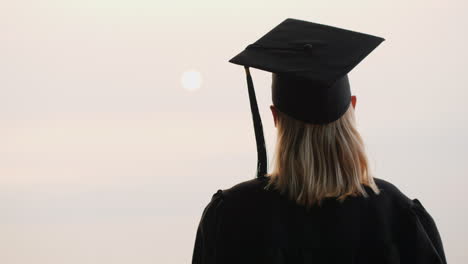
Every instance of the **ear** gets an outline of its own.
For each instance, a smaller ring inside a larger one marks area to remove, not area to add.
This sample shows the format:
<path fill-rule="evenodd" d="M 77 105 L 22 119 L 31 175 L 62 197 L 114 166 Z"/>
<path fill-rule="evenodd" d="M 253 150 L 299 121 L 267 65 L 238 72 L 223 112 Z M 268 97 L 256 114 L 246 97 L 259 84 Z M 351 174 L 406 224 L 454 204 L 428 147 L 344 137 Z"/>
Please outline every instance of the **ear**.
<path fill-rule="evenodd" d="M 274 105 L 270 105 L 270 108 L 273 116 L 275 127 L 277 126 L 277 111 L 275 106 Z"/>
<path fill-rule="evenodd" d="M 353 108 L 355 108 L 356 103 L 357 99 L 355 95 L 353 95 L 352 97 L 351 95 L 351 100 Z"/>

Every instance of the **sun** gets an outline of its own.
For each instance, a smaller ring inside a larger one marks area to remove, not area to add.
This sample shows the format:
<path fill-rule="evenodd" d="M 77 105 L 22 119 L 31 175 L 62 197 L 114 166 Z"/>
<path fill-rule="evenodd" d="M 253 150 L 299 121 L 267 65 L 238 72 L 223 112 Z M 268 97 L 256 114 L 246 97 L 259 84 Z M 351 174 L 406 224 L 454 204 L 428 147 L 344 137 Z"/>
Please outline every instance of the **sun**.
<path fill-rule="evenodd" d="M 201 88 L 202 78 L 200 72 L 195 70 L 188 70 L 184 72 L 183 73 L 181 77 L 181 83 L 183 88 L 189 91 L 195 91 Z"/>

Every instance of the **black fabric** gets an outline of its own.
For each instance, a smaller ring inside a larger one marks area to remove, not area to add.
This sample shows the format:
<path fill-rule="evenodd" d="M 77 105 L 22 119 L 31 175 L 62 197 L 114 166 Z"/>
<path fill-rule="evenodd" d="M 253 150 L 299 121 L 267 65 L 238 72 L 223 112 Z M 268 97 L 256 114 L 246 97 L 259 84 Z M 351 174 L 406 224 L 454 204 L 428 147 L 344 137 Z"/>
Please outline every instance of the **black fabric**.
<path fill-rule="evenodd" d="M 350 105 L 351 101 L 351 94 L 349 80 L 347 74 L 340 78 L 331 86 L 326 89 L 322 89 L 316 84 L 317 89 L 310 89 L 310 81 L 304 81 L 300 79 L 283 74 L 274 74 L 272 77 L 272 102 L 280 111 L 290 116 L 307 123 L 318 124 L 326 124 L 335 121 L 344 114 Z"/>
<path fill-rule="evenodd" d="M 220 189 L 214 194 L 204 210 L 197 229 L 192 259 L 192 264 L 232 264 L 237 263 L 254 264 L 326 264 L 344 263 L 355 264 L 447 264 L 441 238 L 434 220 L 418 199 L 410 199 L 391 183 L 382 179 L 374 178 L 381 192 L 378 196 L 369 187 L 364 186 L 370 197 L 351 197 L 340 203 L 331 197 L 327 198 L 321 207 L 316 206 L 308 210 L 287 199 L 275 191 L 263 189 L 269 178 L 265 177 L 242 182 L 226 190 Z"/>

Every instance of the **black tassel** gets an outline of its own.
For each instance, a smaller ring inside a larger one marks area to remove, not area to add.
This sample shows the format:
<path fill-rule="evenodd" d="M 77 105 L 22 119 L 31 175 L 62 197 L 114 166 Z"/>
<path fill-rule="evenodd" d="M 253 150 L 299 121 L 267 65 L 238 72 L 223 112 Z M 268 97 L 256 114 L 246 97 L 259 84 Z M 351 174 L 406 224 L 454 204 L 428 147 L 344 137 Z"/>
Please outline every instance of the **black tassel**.
<path fill-rule="evenodd" d="M 248 66 L 244 66 L 246 72 L 248 88 L 249 98 L 255 134 L 258 158 L 257 156 L 257 178 L 263 178 L 267 172 L 267 156 L 264 136 L 262 123 L 257 104 L 252 78 L 250 74 L 249 68 Z"/>

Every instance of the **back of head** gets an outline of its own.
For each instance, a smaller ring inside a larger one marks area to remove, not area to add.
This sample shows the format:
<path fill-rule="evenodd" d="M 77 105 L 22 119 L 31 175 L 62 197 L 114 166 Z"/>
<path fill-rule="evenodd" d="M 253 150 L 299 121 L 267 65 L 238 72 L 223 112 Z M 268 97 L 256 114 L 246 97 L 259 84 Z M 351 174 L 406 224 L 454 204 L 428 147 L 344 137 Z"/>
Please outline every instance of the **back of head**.
<path fill-rule="evenodd" d="M 273 160 L 274 166 L 272 172 L 267 174 L 270 180 L 266 188 L 274 188 L 299 204 L 309 207 L 315 204 L 321 205 L 322 200 L 327 197 L 335 197 L 342 202 L 347 196 L 368 195 L 362 185 L 368 185 L 377 195 L 379 191 L 371 174 L 363 140 L 356 128 L 354 109 L 351 104 L 346 112 L 336 121 L 326 124 L 310 124 L 293 118 L 277 109 L 277 142 Z"/>

